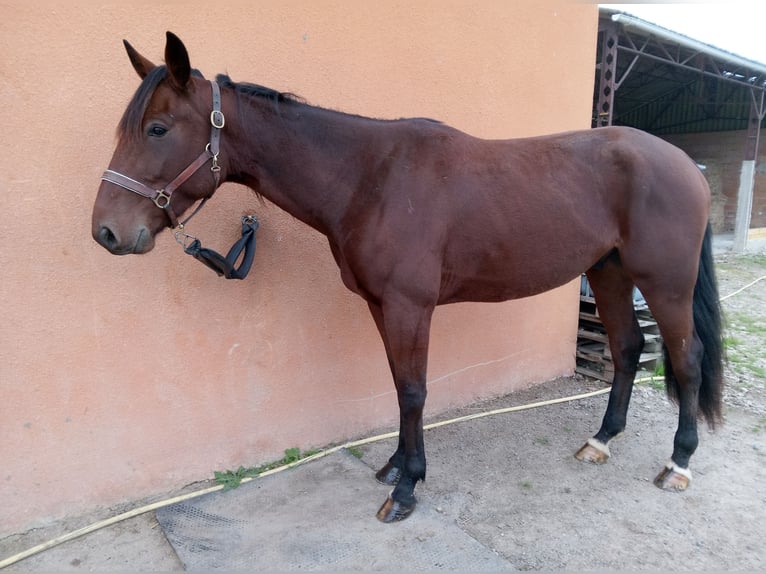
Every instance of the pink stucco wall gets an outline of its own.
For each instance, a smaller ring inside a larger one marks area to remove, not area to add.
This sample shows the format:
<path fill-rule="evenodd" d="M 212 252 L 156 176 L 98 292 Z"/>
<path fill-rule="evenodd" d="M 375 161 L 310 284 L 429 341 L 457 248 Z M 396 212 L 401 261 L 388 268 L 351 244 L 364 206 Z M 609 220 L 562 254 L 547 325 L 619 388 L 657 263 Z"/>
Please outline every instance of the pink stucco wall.
<path fill-rule="evenodd" d="M 114 258 L 90 239 L 90 213 L 100 176 L 113 151 L 115 125 L 138 82 L 120 43 L 125 37 L 145 55 L 160 62 L 167 28 L 178 34 L 188 46 L 193 64 L 209 77 L 219 72 L 297 94 L 318 105 L 376 117 L 429 116 L 484 138 L 513 137 L 589 126 L 597 16 L 596 4 L 524 0 L 515 2 L 229 2 L 212 6 L 209 2 L 54 3 L 42 2 L 0 2 L 0 113 L 4 133 L 0 167 L 0 537 L 66 515 L 159 494 L 211 476 L 213 471 L 277 459 L 286 447 L 309 448 L 360 436 L 374 428 L 393 428 L 399 415 L 384 352 L 364 302 L 345 290 L 323 237 L 272 205 L 262 205 L 244 189 L 225 185 L 192 225 L 208 246 L 224 251 L 234 241 L 239 214 L 254 208 L 260 217 L 259 249 L 251 276 L 244 282 L 224 281 L 183 253 L 167 232 L 158 238 L 158 247 L 146 256 Z M 478 397 L 495 395 L 573 371 L 577 315 L 577 287 L 575 283 L 531 300 L 489 305 L 462 304 L 436 309 L 431 345 L 428 416 Z"/>

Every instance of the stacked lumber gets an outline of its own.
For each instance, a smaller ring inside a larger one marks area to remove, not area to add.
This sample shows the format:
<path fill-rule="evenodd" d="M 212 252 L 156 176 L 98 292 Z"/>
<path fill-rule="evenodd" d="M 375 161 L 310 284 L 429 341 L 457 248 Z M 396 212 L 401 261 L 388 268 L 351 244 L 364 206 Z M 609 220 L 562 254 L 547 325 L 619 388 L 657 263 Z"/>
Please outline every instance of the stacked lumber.
<path fill-rule="evenodd" d="M 584 274 L 581 280 L 580 306 L 576 353 L 576 372 L 584 375 L 611 383 L 614 373 L 614 368 L 606 330 L 601 322 L 592 292 Z M 639 369 L 653 372 L 662 359 L 662 342 L 658 327 L 643 297 L 638 289 L 634 289 L 634 304 L 639 324 L 645 338 L 645 345 L 639 361 Z"/>

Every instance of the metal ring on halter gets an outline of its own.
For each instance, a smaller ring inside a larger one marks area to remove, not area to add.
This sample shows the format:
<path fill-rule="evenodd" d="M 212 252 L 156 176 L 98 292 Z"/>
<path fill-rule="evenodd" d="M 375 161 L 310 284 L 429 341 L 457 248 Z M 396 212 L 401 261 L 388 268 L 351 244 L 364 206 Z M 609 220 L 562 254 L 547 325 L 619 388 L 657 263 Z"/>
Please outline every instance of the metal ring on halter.
<path fill-rule="evenodd" d="M 171 196 L 165 192 L 164 188 L 163 190 L 157 190 L 156 195 L 153 200 L 156 206 L 162 209 L 166 209 L 170 206 Z"/>

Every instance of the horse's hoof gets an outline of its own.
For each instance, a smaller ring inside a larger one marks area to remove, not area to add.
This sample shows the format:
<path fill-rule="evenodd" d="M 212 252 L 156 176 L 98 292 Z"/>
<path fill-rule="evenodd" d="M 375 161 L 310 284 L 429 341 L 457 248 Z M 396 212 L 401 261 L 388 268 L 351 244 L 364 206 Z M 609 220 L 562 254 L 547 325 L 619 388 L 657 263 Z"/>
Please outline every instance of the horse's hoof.
<path fill-rule="evenodd" d="M 679 491 L 686 490 L 691 480 L 691 473 L 689 469 L 684 469 L 675 465 L 671 460 L 663 469 L 654 480 L 654 485 L 664 490 Z"/>
<path fill-rule="evenodd" d="M 414 511 L 416 504 L 414 497 L 412 504 L 405 504 L 396 501 L 389 495 L 378 511 L 376 515 L 379 520 L 384 523 L 388 523 L 400 521 L 406 519 Z"/>
<path fill-rule="evenodd" d="M 402 473 L 400 469 L 394 466 L 389 462 L 375 474 L 377 481 L 383 484 L 394 486 L 398 483 Z"/>
<path fill-rule="evenodd" d="M 589 438 L 584 446 L 576 452 L 574 456 L 580 461 L 589 462 L 597 464 L 602 464 L 606 463 L 610 456 L 609 446 L 593 438 Z"/>

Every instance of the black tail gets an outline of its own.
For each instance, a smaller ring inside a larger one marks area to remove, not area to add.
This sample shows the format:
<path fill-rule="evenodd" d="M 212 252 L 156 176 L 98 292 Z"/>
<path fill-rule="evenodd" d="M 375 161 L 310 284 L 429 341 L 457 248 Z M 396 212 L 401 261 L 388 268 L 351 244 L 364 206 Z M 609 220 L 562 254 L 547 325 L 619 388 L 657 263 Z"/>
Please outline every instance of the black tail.
<path fill-rule="evenodd" d="M 701 366 L 701 386 L 699 392 L 699 405 L 700 413 L 712 429 L 722 418 L 722 402 L 724 349 L 722 335 L 722 318 L 719 297 L 712 256 L 712 231 L 709 223 L 703 240 L 697 281 L 695 285 L 693 300 L 693 315 L 695 330 L 704 348 Z M 668 356 L 667 349 L 663 344 L 666 386 L 668 395 L 673 400 L 678 400 L 678 385 Z"/>

